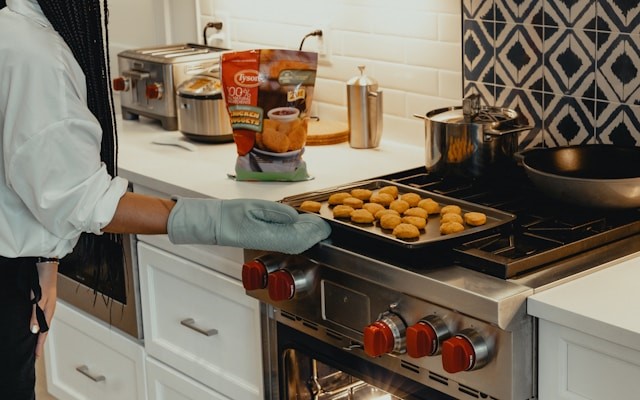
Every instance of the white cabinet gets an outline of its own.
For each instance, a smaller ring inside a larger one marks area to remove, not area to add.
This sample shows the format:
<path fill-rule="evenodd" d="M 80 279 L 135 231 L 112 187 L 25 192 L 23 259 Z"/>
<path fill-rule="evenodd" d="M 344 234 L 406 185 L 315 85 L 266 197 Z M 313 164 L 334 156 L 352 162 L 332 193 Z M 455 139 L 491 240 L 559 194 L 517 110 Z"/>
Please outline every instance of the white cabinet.
<path fill-rule="evenodd" d="M 206 386 L 234 400 L 251 399 L 257 400 L 263 398 L 260 326 L 260 314 L 258 301 L 246 295 L 240 281 L 215 271 L 222 270 L 240 269 L 239 262 L 220 257 L 211 256 L 207 267 L 145 243 L 138 242 L 138 256 L 145 342 L 147 354 Z"/>
<path fill-rule="evenodd" d="M 539 382 L 538 387 L 540 400 L 602 400 L 639 398 L 640 388 L 640 351 L 616 344 L 552 322 L 540 320 L 539 325 Z"/>
<path fill-rule="evenodd" d="M 155 400 L 231 400 L 224 396 L 193 380 L 152 358 L 148 357 L 146 362 L 149 398 Z"/>
<path fill-rule="evenodd" d="M 113 330 L 100 321 L 91 318 L 67 305 L 62 301 L 58 301 L 52 328 L 48 336 L 45 348 L 46 376 L 49 393 L 62 400 L 80 399 L 99 400 L 146 399 L 146 389 L 144 371 L 144 351 L 141 345 Z"/>

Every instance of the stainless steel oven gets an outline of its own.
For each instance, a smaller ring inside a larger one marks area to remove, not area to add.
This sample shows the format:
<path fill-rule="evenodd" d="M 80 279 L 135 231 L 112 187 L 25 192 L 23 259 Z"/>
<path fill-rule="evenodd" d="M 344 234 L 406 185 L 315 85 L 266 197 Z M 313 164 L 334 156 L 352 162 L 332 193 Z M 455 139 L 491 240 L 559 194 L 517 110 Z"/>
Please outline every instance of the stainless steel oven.
<path fill-rule="evenodd" d="M 513 185 L 504 185 L 504 181 L 457 181 L 434 178 L 420 168 L 384 178 L 395 182 L 402 190 L 451 197 L 516 215 L 511 223 L 471 235 L 427 246 L 405 245 L 382 239 L 373 228 L 360 235 L 358 228 L 334 222 L 331 237 L 299 256 L 270 253 L 247 252 L 242 277 L 247 294 L 262 302 L 263 342 L 266 390 L 270 399 L 353 399 L 357 398 L 530 400 L 537 398 L 537 321 L 526 313 L 527 298 L 534 293 L 595 271 L 607 262 L 640 250 L 640 210 L 587 210 L 547 201 L 520 172 L 507 178 Z M 319 200 L 343 188 L 332 188 L 281 200 L 294 206 L 309 196 Z"/>
<path fill-rule="evenodd" d="M 136 244 L 136 239 L 134 235 L 123 235 L 124 261 L 123 265 L 114 266 L 113 277 L 109 286 L 101 284 L 102 280 L 96 280 L 94 269 L 90 266 L 79 266 L 75 264 L 67 264 L 64 259 L 60 262 L 58 278 L 58 298 L 75 307 L 103 321 L 109 325 L 136 339 L 142 339 L 143 336 L 137 267 Z"/>

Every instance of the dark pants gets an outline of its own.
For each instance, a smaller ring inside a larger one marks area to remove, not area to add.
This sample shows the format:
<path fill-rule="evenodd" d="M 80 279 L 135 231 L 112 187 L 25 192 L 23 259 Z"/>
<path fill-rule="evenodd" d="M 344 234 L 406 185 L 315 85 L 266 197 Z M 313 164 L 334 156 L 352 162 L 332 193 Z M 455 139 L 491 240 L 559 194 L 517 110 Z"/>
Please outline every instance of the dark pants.
<path fill-rule="evenodd" d="M 35 349 L 38 336 L 30 332 L 30 321 L 32 313 L 31 290 L 34 284 L 37 284 L 37 271 L 34 259 L 19 259 L 13 260 L 0 258 L 0 399 L 23 400 L 35 400 Z"/>

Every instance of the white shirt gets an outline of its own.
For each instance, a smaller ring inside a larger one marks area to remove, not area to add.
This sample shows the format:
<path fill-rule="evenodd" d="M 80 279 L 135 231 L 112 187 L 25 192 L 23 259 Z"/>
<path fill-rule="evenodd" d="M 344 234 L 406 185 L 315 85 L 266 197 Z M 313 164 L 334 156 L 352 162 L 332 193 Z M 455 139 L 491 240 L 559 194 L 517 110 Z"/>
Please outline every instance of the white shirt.
<path fill-rule="evenodd" d="M 0 255 L 7 257 L 29 256 L 62 257 L 71 252 L 82 232 L 101 233 L 101 229 L 112 220 L 119 200 L 126 191 L 128 183 L 125 179 L 111 177 L 100 159 L 101 127 L 88 108 L 85 77 L 69 48 L 44 16 L 36 0 L 8 0 L 5 8 L 0 12 Z"/>

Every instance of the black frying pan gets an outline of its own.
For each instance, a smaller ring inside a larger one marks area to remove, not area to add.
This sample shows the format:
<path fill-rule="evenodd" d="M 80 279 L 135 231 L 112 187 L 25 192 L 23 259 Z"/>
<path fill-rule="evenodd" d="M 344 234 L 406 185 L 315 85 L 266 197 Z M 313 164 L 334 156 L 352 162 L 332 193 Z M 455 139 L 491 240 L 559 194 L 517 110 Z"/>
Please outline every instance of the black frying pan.
<path fill-rule="evenodd" d="M 622 147 L 611 145 L 581 145 L 573 146 L 531 150 L 521 153 L 522 163 L 531 181 L 544 193 L 561 201 L 588 207 L 607 208 L 633 208 L 640 207 L 640 147 Z"/>

